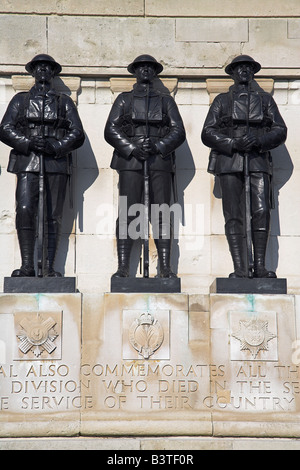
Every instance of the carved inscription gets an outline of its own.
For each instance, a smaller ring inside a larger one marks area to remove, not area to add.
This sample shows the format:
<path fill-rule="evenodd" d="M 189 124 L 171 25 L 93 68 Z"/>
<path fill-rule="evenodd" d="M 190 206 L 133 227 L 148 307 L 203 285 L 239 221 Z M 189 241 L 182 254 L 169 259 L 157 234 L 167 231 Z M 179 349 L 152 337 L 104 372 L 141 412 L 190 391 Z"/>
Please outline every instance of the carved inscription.
<path fill-rule="evenodd" d="M 150 359 L 115 363 L 82 364 L 80 376 L 73 376 L 73 366 L 59 362 L 16 362 L 12 364 L 0 365 L 0 411 L 29 412 L 33 410 L 37 412 L 49 412 L 85 409 L 116 412 L 147 412 L 225 410 L 238 412 L 283 412 L 299 410 L 300 400 L 300 366 L 253 361 L 235 362 L 230 366 L 223 364 L 174 364 L 167 361 L 154 361 Z"/>

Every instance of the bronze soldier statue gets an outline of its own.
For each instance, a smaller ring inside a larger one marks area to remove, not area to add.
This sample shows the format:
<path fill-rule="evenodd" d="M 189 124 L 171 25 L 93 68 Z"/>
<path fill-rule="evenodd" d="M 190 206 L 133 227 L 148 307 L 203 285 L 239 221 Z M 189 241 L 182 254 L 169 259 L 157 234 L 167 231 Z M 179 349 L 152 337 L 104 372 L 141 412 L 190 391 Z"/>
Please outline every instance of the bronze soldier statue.
<path fill-rule="evenodd" d="M 128 210 L 135 204 L 142 204 L 145 178 L 149 178 L 149 195 L 150 203 L 159 205 L 166 204 L 170 206 L 175 167 L 175 149 L 185 141 L 185 132 L 182 120 L 175 102 L 171 96 L 160 91 L 154 85 L 155 78 L 164 68 L 153 56 L 144 54 L 136 58 L 127 68 L 130 73 L 135 75 L 137 82 L 132 91 L 121 93 L 114 102 L 105 129 L 105 139 L 114 149 L 111 167 L 119 172 L 119 196 L 127 197 L 127 206 Z M 118 259 L 118 269 L 114 277 L 129 277 L 130 255 L 133 243 L 128 228 L 133 219 L 132 215 L 126 214 L 121 214 L 119 204 L 119 215 L 116 228 Z M 154 236 L 157 249 L 160 267 L 160 277 L 169 278 L 177 276 L 172 272 L 170 263 L 172 231 L 170 218 L 167 222 L 161 216 L 157 222 L 158 226 L 157 236 Z M 145 175 L 145 161 L 148 169 Z M 152 226 L 155 222 L 151 220 Z"/>
<path fill-rule="evenodd" d="M 22 263 L 20 269 L 13 270 L 12 277 L 35 277 L 34 254 L 37 229 L 36 219 L 44 200 L 45 204 L 47 240 L 45 244 L 46 248 L 46 261 L 41 268 L 40 276 L 60 277 L 61 273 L 54 270 L 54 263 L 60 237 L 64 202 L 68 178 L 71 172 L 71 152 L 82 145 L 85 137 L 81 121 L 76 108 L 71 98 L 64 94 L 56 92 L 53 87 L 53 78 L 61 72 L 61 66 L 52 57 L 46 54 L 38 54 L 24 67 L 35 79 L 35 84 L 30 91 L 16 94 L 9 104 L 0 126 L 0 140 L 12 148 L 9 160 L 8 171 L 17 174 L 16 203 L 16 226 L 21 253 Z M 43 227 L 43 220 L 39 220 L 39 227 Z M 39 215 L 39 219 L 43 218 L 43 210 Z M 41 183 L 43 188 L 41 196 Z"/>
<path fill-rule="evenodd" d="M 251 277 L 262 278 L 276 278 L 275 272 L 268 271 L 265 266 L 265 259 L 270 227 L 272 160 L 270 151 L 285 142 L 287 129 L 274 100 L 270 94 L 262 90 L 254 80 L 254 76 L 262 67 L 251 56 L 243 55 L 237 57 L 225 68 L 225 72 L 233 78 L 234 84 L 227 93 L 220 94 L 213 101 L 204 124 L 202 135 L 202 142 L 211 149 L 208 171 L 219 176 L 222 195 L 223 210 L 225 221 L 225 231 L 234 265 L 234 272 L 229 276 L 235 278 Z M 244 205 L 243 197 L 244 191 L 246 196 Z M 255 254 L 252 259 L 252 248 Z"/>

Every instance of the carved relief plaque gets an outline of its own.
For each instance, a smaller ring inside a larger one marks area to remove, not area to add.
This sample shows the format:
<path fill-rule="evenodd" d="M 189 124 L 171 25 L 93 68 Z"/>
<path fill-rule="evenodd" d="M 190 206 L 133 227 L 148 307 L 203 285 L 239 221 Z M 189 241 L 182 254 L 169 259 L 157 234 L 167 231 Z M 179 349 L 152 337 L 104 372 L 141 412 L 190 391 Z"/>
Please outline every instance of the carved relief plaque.
<path fill-rule="evenodd" d="M 61 359 L 62 320 L 62 312 L 40 312 L 34 313 L 22 312 L 18 312 L 14 314 L 15 344 L 14 360 L 43 360 L 47 359 L 51 360 L 56 359 Z"/>
<path fill-rule="evenodd" d="M 231 331 L 230 338 L 231 360 L 243 360 L 278 361 L 277 342 L 277 323 L 276 312 L 230 312 L 230 323 Z"/>
<path fill-rule="evenodd" d="M 151 311 L 123 310 L 123 359 L 169 359 L 169 311 L 163 310 Z"/>

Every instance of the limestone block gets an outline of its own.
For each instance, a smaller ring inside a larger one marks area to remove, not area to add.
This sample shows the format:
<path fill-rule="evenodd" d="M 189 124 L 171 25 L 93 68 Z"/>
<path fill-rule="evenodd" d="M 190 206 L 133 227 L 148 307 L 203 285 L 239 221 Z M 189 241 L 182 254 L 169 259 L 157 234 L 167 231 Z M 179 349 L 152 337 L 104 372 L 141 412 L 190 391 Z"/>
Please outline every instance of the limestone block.
<path fill-rule="evenodd" d="M 103 275 L 102 273 L 99 274 L 79 273 L 76 275 L 77 279 L 77 287 L 80 292 L 84 293 L 84 295 L 89 294 L 97 294 L 100 292 L 110 292 L 110 278 L 112 273 L 107 274 Z M 115 259 L 115 272 L 117 268 L 117 260 Z"/>
<path fill-rule="evenodd" d="M 157 19 L 153 20 L 144 19 L 140 20 L 136 18 L 128 17 L 123 18 L 66 16 L 61 17 L 51 16 L 49 20 L 49 49 L 58 51 L 56 59 L 66 65 L 86 66 L 125 67 L 138 55 L 146 52 L 153 55 L 157 55 L 157 50 L 162 50 L 163 46 L 174 42 L 174 21 L 166 19 L 162 20 Z M 139 37 L 139 47 L 135 49 L 134 56 L 132 49 L 132 37 Z M 65 42 L 66 48 L 60 48 L 61 41 Z M 116 37 L 122 40 L 116 41 Z"/>
<path fill-rule="evenodd" d="M 14 91 L 12 87 L 12 82 L 10 78 L 7 78 L 3 77 L 1 78 L 0 79 L 0 104 L 4 103 L 5 104 L 9 102 L 13 96 L 14 95 Z M 1 107 L 1 119 L 2 117 L 2 105 Z"/>
<path fill-rule="evenodd" d="M 15 229 L 15 176 L 7 172 L 5 168 L 3 168 L 1 176 L 2 183 L 0 189 L 0 233 L 14 233 Z M 7 146 L 6 148 L 8 151 L 9 149 Z"/>
<path fill-rule="evenodd" d="M 275 296 L 231 295 L 211 295 L 211 329 L 212 361 L 218 362 L 223 360 L 225 374 L 223 378 L 224 382 L 218 384 L 217 398 L 217 408 L 213 414 L 214 428 L 217 436 L 227 432 L 233 435 L 254 435 L 258 436 L 279 435 L 298 435 L 296 423 L 300 405 L 298 393 L 299 368 L 294 363 L 294 352 L 293 345 L 296 338 L 294 296 Z M 273 421 L 276 413 L 276 425 Z M 247 430 L 247 423 L 251 423 Z M 224 413 L 226 409 L 226 420 Z"/>
<path fill-rule="evenodd" d="M 245 44 L 245 47 L 243 53 L 251 55 L 266 68 L 280 66 L 281 68 L 286 67 L 298 67 L 300 61 L 298 52 L 299 50 L 299 39 L 289 39 L 287 36 L 287 19 L 273 18 L 275 19 L 249 19 L 249 42 Z"/>
<path fill-rule="evenodd" d="M 299 353 L 300 353 L 299 349 L 300 343 L 299 345 L 300 335 L 300 299 L 299 295 L 296 295 L 295 298 L 296 318 L 296 338 L 297 338 L 295 343 L 292 347 L 294 351 L 293 361 L 296 365 L 300 365 L 300 357 Z"/>
<path fill-rule="evenodd" d="M 280 227 L 280 233 L 279 231 L 276 233 L 282 236 L 299 236 L 300 232 L 300 224 L 297 207 L 298 208 L 300 204 L 300 200 L 299 183 L 300 174 L 299 170 L 294 170 L 293 174 L 287 183 L 280 189 L 279 200 L 279 208 L 278 212 Z M 294 203 L 291 206 L 291 197 Z"/>
<path fill-rule="evenodd" d="M 114 242 L 115 241 L 105 236 L 103 237 L 99 236 L 81 234 L 76 236 L 76 272 L 79 274 L 100 274 L 103 276 L 111 276 L 116 271 L 114 261 L 112 254 L 115 249 Z"/>
<path fill-rule="evenodd" d="M 286 236 L 282 236 L 277 238 L 277 249 L 279 254 L 278 267 L 278 272 L 277 270 L 278 277 L 300 276 L 300 271 L 299 264 L 295 260 L 295 253 L 297 253 L 300 248 L 300 240 L 298 236 L 290 237 Z"/>
<path fill-rule="evenodd" d="M 248 42 L 248 20 L 243 18 L 236 19 L 230 18 L 226 19 L 220 18 L 180 18 L 176 20 L 176 41 L 193 42 Z"/>
<path fill-rule="evenodd" d="M 285 176 L 283 172 L 282 175 L 284 178 L 290 174 L 294 168 L 299 170 L 300 157 L 299 144 L 297 136 L 297 122 L 300 116 L 299 106 L 295 104 L 287 106 L 279 106 L 279 109 L 288 129 L 288 133 L 286 141 L 284 147 L 280 147 L 281 154 L 278 159 L 277 165 L 280 169 L 288 172 L 289 173 Z M 272 152 L 274 156 L 278 150 L 274 151 L 274 149 Z"/>
<path fill-rule="evenodd" d="M 112 95 L 110 87 L 110 82 L 107 80 L 97 80 L 96 83 L 96 102 L 100 104 L 112 104 Z"/>
<path fill-rule="evenodd" d="M 193 104 L 195 105 L 179 105 L 179 110 L 183 120 L 186 132 L 186 141 L 181 147 L 176 150 L 176 162 L 177 168 L 182 168 L 194 170 L 197 169 L 206 170 L 208 163 L 208 150 L 201 140 L 201 134 L 203 126 L 208 110 L 208 106 L 199 105 Z"/>
<path fill-rule="evenodd" d="M 277 80 L 274 84 L 274 92 L 273 97 L 277 105 L 286 105 L 288 102 L 288 94 L 289 82 L 285 80 Z"/>
<path fill-rule="evenodd" d="M 178 88 L 176 94 L 176 101 L 177 105 L 209 105 L 208 98 L 206 88 L 206 83 L 203 81 L 188 81 L 180 80 L 178 83 Z"/>
<path fill-rule="evenodd" d="M 58 4 L 56 0 L 50 0 L 46 3 L 29 0 L 26 4 L 21 0 L 15 0 L 13 6 L 9 0 L 5 0 L 1 3 L 0 12 L 10 13 L 41 14 L 75 15 L 73 14 L 84 15 L 93 15 L 136 16 L 144 14 L 144 4 L 143 0 L 129 0 L 125 3 L 121 3 L 117 0 L 113 0 L 108 3 L 106 0 L 96 0 L 91 3 L 84 3 L 80 0 L 65 0 Z"/>
<path fill-rule="evenodd" d="M 77 162 L 78 167 L 83 168 L 109 168 L 111 159 L 112 158 L 113 148 L 104 140 L 104 128 L 112 105 L 94 104 L 80 104 L 78 107 L 78 111 L 81 118 L 84 129 L 86 135 L 86 139 L 82 147 L 77 152 L 78 157 Z"/>
<path fill-rule="evenodd" d="M 100 235 L 104 237 L 113 237 L 115 233 L 115 222 L 117 215 L 117 208 L 113 203 L 113 171 L 109 169 L 103 169 L 99 172 L 93 169 L 84 169 L 80 168 L 77 173 L 76 196 L 76 205 L 78 212 L 78 221 L 77 225 L 79 233 L 88 234 Z"/>
<path fill-rule="evenodd" d="M 102 309 L 102 298 L 98 300 L 98 317 L 93 312 L 93 307 L 91 302 L 85 304 L 86 313 L 83 327 L 85 342 L 82 373 L 90 382 L 94 398 L 93 409 L 82 415 L 82 434 L 108 434 L 163 435 L 170 432 L 174 435 L 184 432 L 189 435 L 200 432 L 204 435 L 211 432 L 209 414 L 202 410 L 198 400 L 199 382 L 204 390 L 208 385 L 208 367 L 198 367 L 197 371 L 191 365 L 208 363 L 207 342 L 200 341 L 196 349 L 188 347 L 188 297 L 183 294 L 142 294 L 106 294 L 104 298 L 104 309 Z M 142 320 L 149 321 L 151 334 L 148 338 L 150 357 L 146 360 L 147 353 L 143 348 L 137 360 L 124 360 L 124 347 L 134 350 L 140 342 L 144 346 L 147 324 Z M 161 347 L 167 348 L 170 359 L 156 359 Z M 96 337 L 93 331 L 96 323 L 102 335 Z M 166 316 L 170 323 L 169 337 L 167 333 Z M 125 321 L 131 323 L 128 330 L 122 327 Z M 108 334 L 111 340 L 107 341 Z"/>
<path fill-rule="evenodd" d="M 2 44 L 1 51 L 1 62 L 8 64 L 25 64 L 29 61 L 37 54 L 47 50 L 46 25 L 46 18 L 41 16 L 19 15 L 5 15 L 0 15 L 0 28 L 5 39 Z M 17 39 L 16 38 L 16 31 L 18 32 Z M 18 47 L 15 46 L 17 42 Z"/>
<path fill-rule="evenodd" d="M 223 235 L 215 236 L 211 236 L 211 272 L 212 276 L 219 277 L 227 277 L 233 270 L 233 265 L 226 237 Z M 217 253 L 221 254 L 221 256 L 216 256 Z"/>
<path fill-rule="evenodd" d="M 291 19 L 288 19 L 288 38 L 291 39 L 299 39 L 300 37 L 300 23 L 299 18 L 295 18 Z"/>
<path fill-rule="evenodd" d="M 224 0 L 220 2 L 217 0 L 187 0 L 184 4 L 179 0 L 168 0 L 166 3 L 159 0 L 146 0 L 146 15 L 154 16 L 203 17 L 268 17 L 287 16 L 296 17 L 300 15 L 300 8 L 297 0 L 289 0 L 284 4 L 279 0 L 267 0 L 262 3 L 258 0 L 253 0 L 247 3 L 242 0 L 238 0 L 234 2 L 230 0 Z"/>
<path fill-rule="evenodd" d="M 178 275 L 188 274 L 192 272 L 195 276 L 199 275 L 203 275 L 210 271 L 210 263 L 211 237 L 207 236 L 199 235 L 184 235 L 180 237 L 179 246 L 179 251 L 180 255 L 178 265 Z M 176 250 L 173 245 L 173 259 L 176 258 Z"/>
<path fill-rule="evenodd" d="M 81 294 L 0 294 L 0 338 L 1 360 L 0 370 L 1 392 L 0 406 L 1 436 L 32 436 L 75 435 L 79 432 L 80 409 L 82 405 L 80 377 L 81 338 Z"/>
<path fill-rule="evenodd" d="M 0 238 L 1 246 L 6 248 L 2 250 L 1 261 L 0 273 L 1 279 L 1 287 L 0 289 L 3 293 L 3 278 L 6 276 L 10 276 L 13 269 L 15 269 L 14 261 L 17 256 L 18 263 L 19 265 L 19 260 L 18 245 L 15 234 L 11 234 L 0 234 Z"/>

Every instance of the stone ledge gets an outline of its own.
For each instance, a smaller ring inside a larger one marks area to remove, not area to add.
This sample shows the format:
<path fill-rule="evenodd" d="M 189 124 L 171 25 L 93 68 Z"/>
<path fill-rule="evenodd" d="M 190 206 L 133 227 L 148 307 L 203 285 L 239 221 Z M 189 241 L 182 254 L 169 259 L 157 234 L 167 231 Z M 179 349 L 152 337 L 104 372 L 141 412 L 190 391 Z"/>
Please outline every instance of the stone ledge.
<path fill-rule="evenodd" d="M 300 450 L 300 439 L 281 439 L 253 438 L 249 439 L 243 438 L 191 437 L 192 438 L 182 437 L 179 438 L 170 436 L 170 437 L 147 438 L 143 439 L 139 438 L 88 438 L 84 437 L 62 438 L 7 438 L 0 439 L 0 450 L 88 450 L 141 451 L 174 450 L 178 451 L 183 450 L 279 450 Z"/>

